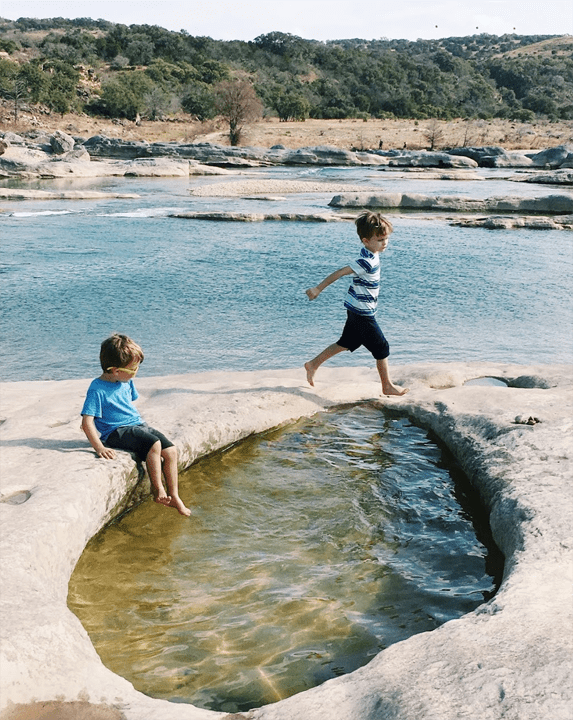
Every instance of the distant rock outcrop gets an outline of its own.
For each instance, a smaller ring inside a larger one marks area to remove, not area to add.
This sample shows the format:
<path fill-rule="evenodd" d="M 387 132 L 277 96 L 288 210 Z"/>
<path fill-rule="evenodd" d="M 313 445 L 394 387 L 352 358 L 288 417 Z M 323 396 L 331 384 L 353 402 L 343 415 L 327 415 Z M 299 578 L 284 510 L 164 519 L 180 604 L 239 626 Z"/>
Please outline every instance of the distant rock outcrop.
<path fill-rule="evenodd" d="M 472 147 L 464 147 L 448 150 L 448 154 L 469 157 L 476 161 L 479 166 L 491 168 L 500 167 L 513 167 L 517 168 L 526 167 L 535 167 L 551 169 L 568 166 L 564 163 L 570 162 L 573 155 L 573 147 L 566 145 L 562 145 L 536 152 L 524 151 L 507 151 L 503 148 L 498 146 Z"/>
<path fill-rule="evenodd" d="M 329 203 L 330 207 L 382 209 L 396 208 L 408 210 L 431 210 L 471 212 L 499 212 L 553 214 L 573 214 L 573 195 L 558 194 L 536 197 L 506 197 L 472 198 L 464 196 L 428 195 L 413 193 L 345 193 L 334 197 Z"/>
<path fill-rule="evenodd" d="M 452 168 L 501 167 L 554 169 L 572 166 L 573 148 L 567 145 L 550 148 L 534 153 L 523 151 L 508 151 L 498 146 L 470 147 L 455 148 L 443 151 L 391 150 L 374 149 L 355 151 L 328 145 L 290 149 L 282 145 L 275 145 L 271 148 L 226 146 L 207 142 L 188 143 L 132 141 L 98 135 L 88 138 L 72 137 L 58 131 L 50 136 L 32 132 L 28 138 L 10 132 L 4 133 L 3 142 L 8 146 L 17 146 L 44 151 L 48 154 L 63 155 L 80 146 L 84 147 L 91 157 L 103 160 L 131 160 L 154 159 L 187 160 L 205 165 L 223 168 L 244 168 L 271 165 L 360 166 L 387 166 L 391 168 Z"/>

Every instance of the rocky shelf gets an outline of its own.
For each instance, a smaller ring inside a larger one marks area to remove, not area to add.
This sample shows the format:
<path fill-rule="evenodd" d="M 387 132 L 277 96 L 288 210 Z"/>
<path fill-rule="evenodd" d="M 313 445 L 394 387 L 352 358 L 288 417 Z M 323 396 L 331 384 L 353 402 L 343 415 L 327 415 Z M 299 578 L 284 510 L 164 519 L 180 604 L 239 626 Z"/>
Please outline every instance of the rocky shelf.
<path fill-rule="evenodd" d="M 88 173 L 85 163 L 93 159 L 101 161 L 99 171 L 103 174 L 111 174 L 111 169 L 105 165 L 111 160 L 125 162 L 140 161 L 134 167 L 138 173 L 153 172 L 154 164 L 144 165 L 141 161 L 161 160 L 159 172 L 167 173 L 171 162 L 174 175 L 185 174 L 185 165 L 200 166 L 195 172 L 208 172 L 205 168 L 234 169 L 279 165 L 350 166 L 378 166 L 382 169 L 409 168 L 470 169 L 479 167 L 496 168 L 524 168 L 543 171 L 544 182 L 559 184 L 572 184 L 571 173 L 564 172 L 547 175 L 553 171 L 573 169 L 573 146 L 563 145 L 538 151 L 507 151 L 500 147 L 462 147 L 441 151 L 375 150 L 351 151 L 327 145 L 293 149 L 278 144 L 270 148 L 224 146 L 206 142 L 188 143 L 129 141 L 97 135 L 90 138 L 74 137 L 58 131 L 52 134 L 32 133 L 21 136 L 11 132 L 5 133 L 0 141 L 0 175 L 6 177 L 31 175 L 42 176 Z M 116 174 L 126 174 L 121 172 L 121 166 L 115 165 Z M 88 172 L 97 173 L 97 166 Z M 55 164 L 68 167 L 49 167 Z"/>
<path fill-rule="evenodd" d="M 344 403 L 377 402 L 427 428 L 450 449 L 486 505 L 494 538 L 505 557 L 504 577 L 496 595 L 462 617 L 387 647 L 360 669 L 279 702 L 231 716 L 186 704 L 151 698 L 104 666 L 82 625 L 66 605 L 69 578 L 90 536 L 150 493 L 150 484 L 127 452 L 110 462 L 97 458 L 79 429 L 78 414 L 89 380 L 2 383 L 2 450 L 0 482 L 2 601 L 0 612 L 0 709 L 31 719 L 48 706 L 56 717 L 104 717 L 111 720 L 221 720 L 225 717 L 247 720 L 382 720 L 457 720 L 471 718 L 534 720 L 568 718 L 573 704 L 571 571 L 573 564 L 570 536 L 573 523 L 571 496 L 571 375 L 569 366 L 525 366 L 490 363 L 453 363 L 395 366 L 394 379 L 411 390 L 401 398 L 379 398 L 380 384 L 376 371 L 368 368 L 325 368 L 315 388 L 304 385 L 304 369 L 148 377 L 138 381 L 142 414 L 177 443 L 182 467 L 246 437 Z M 467 381 L 487 377 L 503 380 L 503 387 L 473 385 Z M 173 522 L 190 522 L 174 512 Z"/>

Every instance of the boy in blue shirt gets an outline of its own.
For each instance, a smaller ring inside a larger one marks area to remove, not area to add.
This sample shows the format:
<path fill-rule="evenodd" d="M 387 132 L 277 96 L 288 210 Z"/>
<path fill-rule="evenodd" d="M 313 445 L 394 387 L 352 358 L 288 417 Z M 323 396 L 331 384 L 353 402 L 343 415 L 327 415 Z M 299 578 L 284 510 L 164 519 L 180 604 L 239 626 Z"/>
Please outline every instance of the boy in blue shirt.
<path fill-rule="evenodd" d="M 375 358 L 382 385 L 383 395 L 403 396 L 409 390 L 391 383 L 388 366 L 389 346 L 375 318 L 380 282 L 380 269 L 379 254 L 386 249 L 389 237 L 393 230 L 391 223 L 380 214 L 367 211 L 358 216 L 355 222 L 358 234 L 363 245 L 358 259 L 349 265 L 337 270 L 324 279 L 318 286 L 305 290 L 309 299 L 313 300 L 327 287 L 338 279 L 347 275 L 353 276 L 344 304 L 347 310 L 347 320 L 340 339 L 304 365 L 310 386 L 314 386 L 314 375 L 322 363 L 339 353 L 348 350 L 352 352 L 363 344 Z"/>
<path fill-rule="evenodd" d="M 82 428 L 97 455 L 105 459 L 114 459 L 116 455 L 114 448 L 133 452 L 146 464 L 156 502 L 175 508 L 184 516 L 190 516 L 191 512 L 184 504 L 178 494 L 177 448 L 163 434 L 145 424 L 133 404 L 138 396 L 133 380 L 144 357 L 142 349 L 126 335 L 114 334 L 101 343 L 100 360 L 103 373 L 90 384 L 82 411 Z M 162 474 L 165 478 L 168 494 L 163 486 Z"/>

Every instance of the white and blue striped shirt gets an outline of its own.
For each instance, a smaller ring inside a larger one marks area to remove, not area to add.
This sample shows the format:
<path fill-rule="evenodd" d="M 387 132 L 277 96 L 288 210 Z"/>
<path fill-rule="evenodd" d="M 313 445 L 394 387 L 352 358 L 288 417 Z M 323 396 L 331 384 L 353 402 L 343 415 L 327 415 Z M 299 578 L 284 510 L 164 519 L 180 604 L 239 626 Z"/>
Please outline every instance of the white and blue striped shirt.
<path fill-rule="evenodd" d="M 372 316 L 376 313 L 380 281 L 380 266 L 379 255 L 371 253 L 367 248 L 363 247 L 357 260 L 348 264 L 355 274 L 347 294 L 344 305 L 349 310 L 357 314 L 367 316 Z"/>

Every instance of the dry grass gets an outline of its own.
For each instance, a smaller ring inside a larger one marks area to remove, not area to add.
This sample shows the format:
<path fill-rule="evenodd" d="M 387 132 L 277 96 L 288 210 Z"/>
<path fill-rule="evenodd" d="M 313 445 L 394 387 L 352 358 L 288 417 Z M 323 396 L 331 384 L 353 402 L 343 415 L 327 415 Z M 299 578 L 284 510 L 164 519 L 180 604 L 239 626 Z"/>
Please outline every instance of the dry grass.
<path fill-rule="evenodd" d="M 433 135 L 435 150 L 444 147 L 498 145 L 508 149 L 538 149 L 573 142 L 573 121 L 520 123 L 503 120 L 457 120 L 449 121 L 425 120 L 307 120 L 303 122 L 280 122 L 275 118 L 268 118 L 247 126 L 243 134 L 242 145 L 269 147 L 280 144 L 293 149 L 307 146 L 328 145 L 346 149 L 377 149 L 381 140 L 383 149 L 421 149 L 430 148 Z M 129 121 L 114 121 L 82 115 L 35 115 L 23 112 L 18 123 L 14 123 L 6 107 L 0 109 L 0 131 L 24 132 L 30 130 L 52 131 L 59 129 L 71 134 L 88 137 L 98 134 L 130 140 L 189 142 L 207 141 L 228 146 L 229 142 L 224 123 L 215 121 L 204 123 L 191 121 L 184 116 L 154 122 L 143 120 L 139 126 Z"/>

